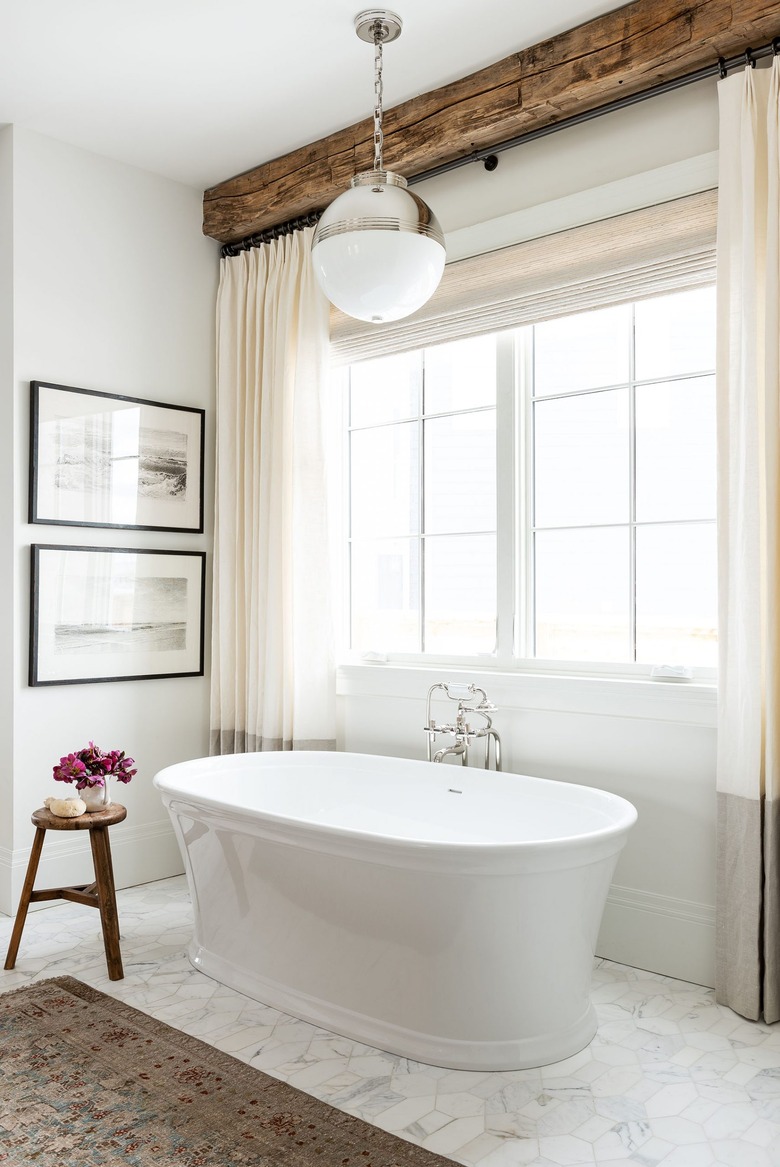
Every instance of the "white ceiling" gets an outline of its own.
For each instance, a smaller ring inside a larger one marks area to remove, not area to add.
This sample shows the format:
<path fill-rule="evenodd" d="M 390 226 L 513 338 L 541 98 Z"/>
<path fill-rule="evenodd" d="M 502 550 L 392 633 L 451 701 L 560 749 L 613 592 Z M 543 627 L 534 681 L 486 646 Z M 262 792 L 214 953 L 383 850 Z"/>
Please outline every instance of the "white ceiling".
<path fill-rule="evenodd" d="M 0 124 L 13 123 L 202 189 L 369 116 L 373 99 L 373 48 L 356 37 L 352 21 L 366 0 L 273 0 L 23 0 L 0 0 Z M 465 75 L 536 42 L 618 6 L 615 0 L 414 0 L 396 0 L 404 25 L 401 38 L 385 49 L 385 108 Z"/>

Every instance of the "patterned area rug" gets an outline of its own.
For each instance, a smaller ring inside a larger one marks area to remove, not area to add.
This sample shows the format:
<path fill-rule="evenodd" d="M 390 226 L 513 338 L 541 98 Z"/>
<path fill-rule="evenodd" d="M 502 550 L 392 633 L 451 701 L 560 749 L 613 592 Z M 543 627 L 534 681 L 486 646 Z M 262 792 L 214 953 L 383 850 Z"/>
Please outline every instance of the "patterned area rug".
<path fill-rule="evenodd" d="M 63 977 L 43 981 L 0 995 L 0 1163 L 31 1167 L 118 1167 L 342 1167 L 452 1167 L 451 1161 L 404 1141 L 324 1103 L 71 978 Z"/>

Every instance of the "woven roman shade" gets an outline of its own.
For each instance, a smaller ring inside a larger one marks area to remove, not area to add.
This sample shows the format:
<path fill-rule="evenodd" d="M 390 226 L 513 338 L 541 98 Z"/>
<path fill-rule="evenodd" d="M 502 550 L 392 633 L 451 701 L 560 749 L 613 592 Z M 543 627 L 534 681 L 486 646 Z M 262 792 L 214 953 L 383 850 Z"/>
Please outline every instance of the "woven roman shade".
<path fill-rule="evenodd" d="M 330 333 L 333 361 L 340 364 L 423 347 L 472 335 L 482 334 L 714 282 L 717 191 L 709 190 L 448 264 L 437 292 L 413 317 L 383 325 L 370 324 L 347 317 L 335 309 L 331 310 Z"/>

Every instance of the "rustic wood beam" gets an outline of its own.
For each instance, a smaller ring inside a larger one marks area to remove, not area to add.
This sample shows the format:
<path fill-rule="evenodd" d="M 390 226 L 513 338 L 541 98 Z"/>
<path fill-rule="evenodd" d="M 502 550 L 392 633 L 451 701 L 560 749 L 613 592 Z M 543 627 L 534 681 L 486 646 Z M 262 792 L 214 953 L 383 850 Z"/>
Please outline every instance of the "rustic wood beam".
<path fill-rule="evenodd" d="M 384 162 L 388 169 L 398 169 L 406 178 L 530 131 L 680 77 L 780 35 L 780 0 L 638 0 L 543 42 L 520 51 L 487 68 L 386 111 L 384 119 Z M 204 193 L 204 234 L 223 242 L 236 242 L 256 232 L 321 209 L 346 188 L 355 172 L 371 169 L 373 157 L 372 122 L 368 119 L 212 187 Z"/>

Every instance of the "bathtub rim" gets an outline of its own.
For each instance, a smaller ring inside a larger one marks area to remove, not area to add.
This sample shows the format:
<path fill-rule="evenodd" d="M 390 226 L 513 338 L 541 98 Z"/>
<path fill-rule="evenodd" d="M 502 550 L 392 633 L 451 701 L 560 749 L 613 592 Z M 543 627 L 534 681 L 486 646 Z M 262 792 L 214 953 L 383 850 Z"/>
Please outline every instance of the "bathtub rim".
<path fill-rule="evenodd" d="M 158 771 L 153 780 L 169 813 L 203 819 L 226 829 L 241 824 L 247 833 L 273 841 L 361 861 L 424 870 L 451 871 L 473 874 L 516 874 L 530 871 L 559 870 L 584 866 L 620 852 L 638 816 L 634 806 L 620 796 L 598 788 L 529 776 L 503 773 L 501 777 L 514 777 L 530 783 L 575 789 L 612 806 L 620 815 L 615 821 L 591 831 L 536 840 L 491 841 L 473 840 L 422 840 L 291 817 L 230 802 L 210 792 L 196 791 L 171 779 L 190 773 L 192 767 L 205 763 L 204 771 L 217 770 L 227 763 L 229 769 L 250 769 L 254 759 L 265 759 L 269 768 L 275 759 L 288 759 L 287 765 L 299 761 L 344 758 L 429 767 L 433 763 L 356 753 L 321 753 L 314 751 L 278 752 L 268 751 L 254 754 L 226 755 L 177 763 Z"/>

